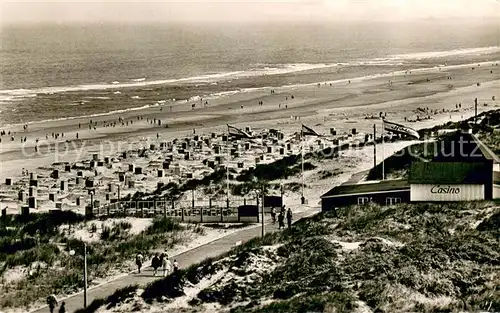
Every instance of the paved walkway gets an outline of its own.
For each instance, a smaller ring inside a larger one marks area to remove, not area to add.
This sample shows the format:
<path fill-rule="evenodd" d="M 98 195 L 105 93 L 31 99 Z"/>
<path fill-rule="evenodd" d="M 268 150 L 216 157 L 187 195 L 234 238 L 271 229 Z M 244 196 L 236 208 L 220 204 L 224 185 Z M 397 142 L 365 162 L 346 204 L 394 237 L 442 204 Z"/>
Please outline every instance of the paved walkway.
<path fill-rule="evenodd" d="M 171 260 L 176 259 L 179 263 L 182 269 L 202 261 L 207 258 L 216 256 L 220 254 L 228 251 L 239 242 L 244 243 L 253 238 L 261 235 L 261 227 L 255 227 L 247 229 L 243 229 L 211 242 L 175 256 L 171 256 Z M 148 267 L 144 269 L 141 274 L 135 273 L 130 274 L 109 282 L 95 287 L 88 290 L 87 295 L 87 304 L 90 304 L 93 300 L 107 297 L 115 292 L 115 290 L 134 284 L 145 285 L 161 277 L 152 277 L 152 269 Z M 72 312 L 83 307 L 83 293 L 79 293 L 61 301 L 66 301 L 66 312 Z M 298 221 L 301 217 L 309 216 L 320 211 L 320 208 L 310 208 L 302 212 L 298 212 L 294 213 L 294 221 Z M 269 223 L 265 223 L 265 233 L 273 232 L 277 230 L 277 224 L 273 225 Z M 48 307 L 43 307 L 39 309 L 31 312 L 34 313 L 49 313 Z"/>

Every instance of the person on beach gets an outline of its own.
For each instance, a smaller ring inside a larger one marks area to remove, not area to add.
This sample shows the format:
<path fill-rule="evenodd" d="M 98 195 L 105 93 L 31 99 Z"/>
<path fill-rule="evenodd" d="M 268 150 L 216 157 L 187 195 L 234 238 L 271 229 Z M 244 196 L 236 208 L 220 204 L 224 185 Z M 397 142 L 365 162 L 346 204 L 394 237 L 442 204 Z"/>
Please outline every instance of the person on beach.
<path fill-rule="evenodd" d="M 155 254 L 153 258 L 152 257 L 151 265 L 153 269 L 153 276 L 156 276 L 158 268 L 161 266 L 161 262 L 159 257 L 158 254 Z"/>
<path fill-rule="evenodd" d="M 54 294 L 51 294 L 51 295 L 47 297 L 46 301 L 50 311 L 50 313 L 53 313 L 55 308 L 57 304 L 57 300 Z"/>
<path fill-rule="evenodd" d="M 179 262 L 178 264 L 177 260 L 174 259 L 173 264 L 173 270 L 174 274 L 176 272 L 178 272 L 179 268 Z"/>
<path fill-rule="evenodd" d="M 172 265 L 168 257 L 169 256 L 164 253 L 162 255 L 162 261 L 163 275 L 164 277 L 168 276 L 168 274 L 171 270 Z"/>
<path fill-rule="evenodd" d="M 143 254 L 138 253 L 136 256 L 136 264 L 138 267 L 138 273 L 141 273 L 142 263 L 143 265 L 144 257 L 141 255 Z"/>
<path fill-rule="evenodd" d="M 288 229 L 291 229 L 292 223 L 292 212 L 290 208 L 288 208 L 287 215 L 286 214 L 287 219 Z"/>
<path fill-rule="evenodd" d="M 274 205 L 271 209 L 271 211 L 272 223 L 275 224 L 276 220 L 276 211 Z"/>
<path fill-rule="evenodd" d="M 278 222 L 279 224 L 278 229 L 281 229 L 283 226 L 283 228 L 285 227 L 284 222 L 284 217 L 285 217 L 282 211 L 281 211 L 278 217 Z"/>
<path fill-rule="evenodd" d="M 59 313 L 66 313 L 65 302 L 62 302 L 60 307 L 59 309 Z"/>

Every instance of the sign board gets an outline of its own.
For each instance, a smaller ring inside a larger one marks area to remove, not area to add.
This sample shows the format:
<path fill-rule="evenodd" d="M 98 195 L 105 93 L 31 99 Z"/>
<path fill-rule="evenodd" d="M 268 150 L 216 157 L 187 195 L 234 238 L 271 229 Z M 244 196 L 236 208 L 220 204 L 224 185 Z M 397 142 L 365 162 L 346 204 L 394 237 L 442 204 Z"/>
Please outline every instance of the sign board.
<path fill-rule="evenodd" d="M 485 188 L 483 184 L 411 184 L 410 189 L 410 201 L 463 201 L 484 200 Z"/>
<path fill-rule="evenodd" d="M 264 207 L 267 208 L 275 207 L 277 209 L 282 207 L 282 200 L 281 196 L 273 196 L 265 195 L 264 198 Z"/>
<path fill-rule="evenodd" d="M 249 217 L 258 216 L 259 214 L 259 210 L 258 206 L 254 205 L 243 205 L 238 207 L 238 215 L 241 217 Z"/>

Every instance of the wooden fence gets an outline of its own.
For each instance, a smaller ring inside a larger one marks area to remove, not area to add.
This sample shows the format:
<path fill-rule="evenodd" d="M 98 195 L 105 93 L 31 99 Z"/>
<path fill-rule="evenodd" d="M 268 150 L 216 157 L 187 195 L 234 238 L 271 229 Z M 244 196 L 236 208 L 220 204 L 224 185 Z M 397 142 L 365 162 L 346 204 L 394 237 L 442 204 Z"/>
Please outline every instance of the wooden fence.
<path fill-rule="evenodd" d="M 86 217 L 126 216 L 143 217 L 154 217 L 161 216 L 175 218 L 179 219 L 183 222 L 208 223 L 218 223 L 222 222 L 227 223 L 254 223 L 259 222 L 259 215 L 258 210 L 259 204 L 258 199 L 245 199 L 215 200 L 175 201 L 165 199 L 122 201 L 108 204 L 97 207 L 87 206 L 85 212 Z M 249 206 L 254 209 L 249 212 L 246 210 Z"/>

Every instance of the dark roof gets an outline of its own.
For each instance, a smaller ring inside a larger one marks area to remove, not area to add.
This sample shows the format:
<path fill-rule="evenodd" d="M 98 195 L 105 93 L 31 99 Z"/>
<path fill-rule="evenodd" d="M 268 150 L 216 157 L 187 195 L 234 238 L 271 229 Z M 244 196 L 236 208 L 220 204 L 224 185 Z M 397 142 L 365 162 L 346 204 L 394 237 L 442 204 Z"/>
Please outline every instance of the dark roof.
<path fill-rule="evenodd" d="M 489 178 L 491 181 L 491 169 L 489 172 L 487 166 L 482 162 L 420 162 L 412 164 L 409 175 L 409 183 L 414 184 L 432 184 L 436 183 L 443 184 L 484 184 L 489 174 Z"/>
<path fill-rule="evenodd" d="M 470 162 L 490 160 L 500 164 L 500 160 L 497 155 L 473 134 L 465 132 L 458 131 L 449 135 L 437 142 L 437 154 L 433 161 L 444 162 Z"/>
<path fill-rule="evenodd" d="M 343 195 L 362 194 L 400 190 L 408 189 L 410 188 L 409 183 L 405 180 L 386 180 L 382 181 L 374 181 L 366 182 L 355 184 L 345 184 L 335 187 L 320 197 L 322 198 L 335 197 Z"/>

